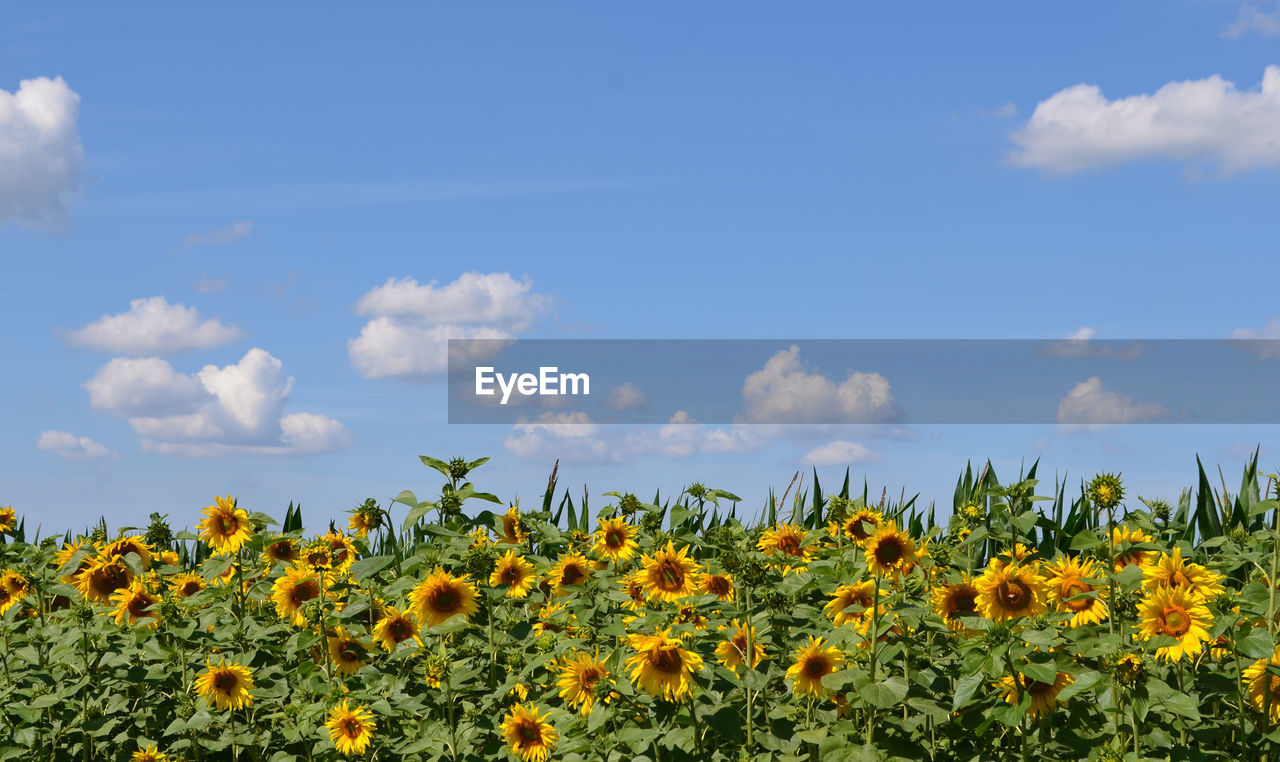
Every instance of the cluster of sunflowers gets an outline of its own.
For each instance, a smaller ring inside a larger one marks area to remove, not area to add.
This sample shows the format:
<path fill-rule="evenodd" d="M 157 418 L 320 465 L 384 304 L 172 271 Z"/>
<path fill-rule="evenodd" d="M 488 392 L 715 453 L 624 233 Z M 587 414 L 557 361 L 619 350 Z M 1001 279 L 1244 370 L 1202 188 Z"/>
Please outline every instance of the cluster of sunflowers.
<path fill-rule="evenodd" d="M 696 484 L 673 505 L 646 504 L 627 494 L 595 516 L 557 526 L 548 512 L 441 512 L 437 524 L 413 514 L 399 533 L 391 530 L 389 510 L 370 500 L 351 512 L 345 533 L 269 532 L 270 519 L 221 496 L 205 509 L 196 534 L 172 533 L 158 516 L 146 532 L 0 545 L 0 588 L 6 701 L 26 704 L 5 712 L 15 740 L 52 758 L 115 758 L 127 743 L 131 760 L 368 757 L 457 760 L 490 758 L 504 751 L 523 760 L 817 758 L 984 759 L 1041 756 L 1111 759 L 1207 744 L 1229 756 L 1264 743 L 1280 715 L 1280 648 L 1275 647 L 1277 533 L 1264 527 L 1197 548 L 1143 510 L 1114 519 L 1124 494 L 1117 478 L 1104 475 L 1079 500 L 1092 518 L 1071 536 L 1030 508 L 1031 491 L 1006 488 L 968 495 L 945 526 L 925 525 L 904 506 L 828 494 L 796 501 L 790 514 L 747 527 Z M 18 523 L 12 509 L 0 509 L 0 532 L 13 536 Z M 1211 565 L 1190 560 L 1212 548 Z"/>

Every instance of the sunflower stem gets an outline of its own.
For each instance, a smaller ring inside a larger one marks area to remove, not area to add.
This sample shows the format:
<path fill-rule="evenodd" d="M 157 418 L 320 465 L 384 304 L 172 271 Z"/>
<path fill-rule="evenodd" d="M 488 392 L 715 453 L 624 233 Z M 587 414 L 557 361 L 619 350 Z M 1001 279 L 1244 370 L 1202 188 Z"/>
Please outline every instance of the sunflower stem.
<path fill-rule="evenodd" d="M 876 679 L 879 630 L 879 616 L 880 582 L 879 577 L 874 577 L 873 602 L 871 621 L 871 636 L 869 662 L 869 674 L 870 682 L 874 683 Z M 864 744 L 869 746 L 873 743 L 875 710 L 868 702 L 864 739 Z"/>
<path fill-rule="evenodd" d="M 753 669 L 751 657 L 754 653 L 753 629 L 751 615 L 751 600 L 750 589 L 744 585 L 743 593 L 746 604 L 745 612 L 746 624 L 746 648 L 747 652 L 746 663 L 747 667 Z M 753 727 L 753 695 L 744 678 L 743 687 L 746 703 L 746 715 L 745 719 L 746 743 L 747 751 L 750 752 L 755 749 Z"/>

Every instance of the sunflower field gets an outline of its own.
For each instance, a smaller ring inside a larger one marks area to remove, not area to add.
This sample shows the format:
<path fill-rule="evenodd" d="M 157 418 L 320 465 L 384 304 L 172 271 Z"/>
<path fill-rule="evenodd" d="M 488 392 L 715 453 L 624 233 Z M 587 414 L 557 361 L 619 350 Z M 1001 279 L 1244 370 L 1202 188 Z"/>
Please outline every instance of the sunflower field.
<path fill-rule="evenodd" d="M 1173 501 L 1130 497 L 1118 475 L 1099 474 L 1070 496 L 1061 482 L 1041 495 L 1035 467 L 1003 484 L 989 465 L 962 473 L 948 512 L 880 494 L 823 491 L 816 477 L 750 511 L 730 492 L 692 483 L 675 499 L 610 492 L 597 510 L 559 490 L 554 469 L 539 506 L 517 507 L 472 486 L 473 472 L 487 461 L 421 459 L 443 479 L 437 497 L 366 501 L 324 532 L 304 531 L 300 509 L 290 504 L 280 523 L 225 496 L 181 519 L 196 530 L 176 531 L 157 513 L 144 528 L 95 526 L 82 534 L 30 538 L 22 509 L 0 508 L 1 758 L 51 760 L 620 760 L 1113 760 L 1274 759 L 1280 751 L 1280 526 L 1275 475 L 1260 474 L 1255 454 L 1234 494 L 1199 470 L 1198 482 Z"/>

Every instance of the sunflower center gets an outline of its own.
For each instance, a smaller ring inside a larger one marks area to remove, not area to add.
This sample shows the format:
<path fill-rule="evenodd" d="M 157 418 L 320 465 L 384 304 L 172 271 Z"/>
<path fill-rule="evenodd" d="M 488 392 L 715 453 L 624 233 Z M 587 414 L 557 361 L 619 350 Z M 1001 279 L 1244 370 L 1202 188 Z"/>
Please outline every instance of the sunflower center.
<path fill-rule="evenodd" d="M 230 693 L 235 690 L 238 685 L 238 679 L 235 674 L 227 670 L 217 672 L 213 675 L 212 684 L 217 691 L 224 693 Z"/>
<path fill-rule="evenodd" d="M 1073 580 L 1063 585 L 1061 591 L 1063 602 L 1067 609 L 1074 612 L 1080 612 L 1089 609 L 1093 603 L 1092 599 L 1085 597 L 1073 597 L 1093 591 L 1091 587 L 1078 580 Z"/>
<path fill-rule="evenodd" d="M 1016 579 L 1010 579 L 1000 583 L 997 589 L 999 599 L 1007 608 L 1018 609 L 1026 605 L 1031 600 L 1031 592 L 1028 586 Z"/>
<path fill-rule="evenodd" d="M 386 631 L 397 642 L 404 640 L 411 636 L 411 629 L 409 623 L 403 618 L 398 618 L 391 620 Z"/>
<path fill-rule="evenodd" d="M 183 597 L 189 597 L 200 591 L 200 585 L 198 581 L 191 580 L 184 583 L 180 592 Z"/>
<path fill-rule="evenodd" d="M 729 591 L 729 584 L 727 579 L 719 576 L 714 576 L 709 579 L 708 586 L 709 592 L 721 596 L 727 595 Z"/>
<path fill-rule="evenodd" d="M 459 603 L 459 597 L 456 591 L 446 588 L 438 591 L 434 598 L 434 608 L 439 611 L 452 611 L 458 607 Z"/>
<path fill-rule="evenodd" d="M 659 565 L 657 574 L 659 586 L 666 590 L 678 590 L 683 589 L 685 580 L 685 574 L 683 568 L 677 563 L 667 558 Z"/>
<path fill-rule="evenodd" d="M 777 545 L 778 549 L 785 554 L 790 555 L 798 555 L 800 548 L 800 542 L 799 538 L 792 535 L 784 535 L 778 538 Z"/>
<path fill-rule="evenodd" d="M 575 565 L 572 564 L 565 566 L 562 575 L 561 585 L 574 585 L 580 583 L 585 576 L 583 570 Z"/>
<path fill-rule="evenodd" d="M 611 529 L 606 532 L 604 536 L 605 546 L 613 550 L 621 549 L 625 545 L 626 539 L 625 534 L 619 530 Z"/>
<path fill-rule="evenodd" d="M 683 661 L 676 647 L 662 647 L 651 652 L 649 658 L 650 665 L 659 672 L 670 675 L 679 674 L 683 666 Z"/>
<path fill-rule="evenodd" d="M 504 567 L 500 573 L 500 578 L 502 582 L 508 585 L 514 585 L 519 582 L 521 576 L 519 570 L 514 566 L 510 565 Z"/>
<path fill-rule="evenodd" d="M 346 737 L 354 739 L 361 735 L 362 729 L 362 725 L 359 720 L 354 717 L 348 717 L 343 719 L 340 725 L 341 731 Z"/>
<path fill-rule="evenodd" d="M 1184 609 L 1176 606 L 1171 606 L 1164 609 L 1159 618 L 1163 634 L 1176 637 L 1180 637 L 1186 633 L 1190 627 L 1190 617 Z"/>
<path fill-rule="evenodd" d="M 354 662 L 359 660 L 359 654 L 354 644 L 350 642 L 345 642 L 340 645 L 339 656 L 340 660 L 344 662 Z"/>
<path fill-rule="evenodd" d="M 129 601 L 128 606 L 129 613 L 135 618 L 141 617 L 147 615 L 147 609 L 154 603 L 154 599 L 148 595 L 142 594 L 133 596 Z"/>
<path fill-rule="evenodd" d="M 126 571 L 123 567 L 114 564 L 99 569 L 92 582 L 94 588 L 97 592 L 107 595 L 121 588 L 125 587 L 128 581 Z"/>
<path fill-rule="evenodd" d="M 1028 683 L 1026 690 L 1034 697 L 1041 698 L 1050 695 L 1054 688 L 1054 684 L 1045 683 L 1033 680 Z"/>
<path fill-rule="evenodd" d="M 956 594 L 952 602 L 952 616 L 974 616 L 977 612 L 976 599 L 976 595 L 970 592 L 963 591 Z"/>
<path fill-rule="evenodd" d="M 828 674 L 831 670 L 831 665 L 824 655 L 816 655 L 809 658 L 803 666 L 803 671 L 805 675 L 811 678 L 818 679 Z"/>
<path fill-rule="evenodd" d="M 871 532 L 864 528 L 864 523 L 871 527 L 875 524 L 865 517 L 861 517 L 855 516 L 848 525 L 847 532 L 858 540 L 864 540 L 870 536 Z"/>
<path fill-rule="evenodd" d="M 885 565 L 892 565 L 897 563 L 904 555 L 904 550 L 900 542 L 895 538 L 890 537 L 879 543 L 875 550 L 874 555 L 878 563 Z"/>
<path fill-rule="evenodd" d="M 528 745 L 537 744 L 541 742 L 541 731 L 535 724 L 524 722 L 517 725 L 517 734 L 521 742 Z"/>
<path fill-rule="evenodd" d="M 318 584 L 315 580 L 307 579 L 295 585 L 291 598 L 294 605 L 298 606 L 305 602 L 318 597 L 319 593 Z"/>

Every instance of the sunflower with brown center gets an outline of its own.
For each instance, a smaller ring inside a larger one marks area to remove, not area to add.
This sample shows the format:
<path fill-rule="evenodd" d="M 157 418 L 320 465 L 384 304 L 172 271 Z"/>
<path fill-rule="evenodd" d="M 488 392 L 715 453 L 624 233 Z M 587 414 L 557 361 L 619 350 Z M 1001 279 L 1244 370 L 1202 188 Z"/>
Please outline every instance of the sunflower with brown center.
<path fill-rule="evenodd" d="M 342 627 L 338 627 L 327 639 L 327 644 L 330 660 L 345 676 L 353 674 L 366 665 L 367 648 L 361 640 Z"/>
<path fill-rule="evenodd" d="M 82 596 L 93 602 L 105 604 L 110 603 L 112 594 L 117 591 L 128 586 L 133 580 L 133 573 L 118 559 L 109 559 L 98 557 L 90 557 L 85 566 L 78 574 L 76 585 Z"/>
<path fill-rule="evenodd" d="M 856 543 L 860 545 L 870 538 L 884 523 L 884 517 L 882 512 L 867 508 L 861 508 L 854 511 L 842 524 L 842 532 Z"/>
<path fill-rule="evenodd" d="M 1140 530 L 1124 525 L 1120 525 L 1113 528 L 1111 539 L 1116 552 L 1114 559 L 1114 569 L 1118 572 L 1132 564 L 1143 566 L 1155 551 L 1135 546 L 1144 544 L 1149 545 L 1153 543 L 1153 537 Z"/>
<path fill-rule="evenodd" d="M 978 606 L 979 590 L 966 572 L 959 582 L 940 585 L 932 589 L 931 599 L 934 610 L 946 623 L 949 629 L 956 632 L 969 632 L 962 621 L 962 617 L 977 617 L 981 616 Z"/>
<path fill-rule="evenodd" d="M 704 668 L 701 656 L 684 648 L 681 640 L 672 636 L 668 628 L 658 630 L 654 635 L 628 634 L 628 643 L 635 652 L 626 662 L 632 682 L 650 695 L 672 702 L 677 702 L 692 693 L 692 675 Z"/>
<path fill-rule="evenodd" d="M 369 746 L 376 730 L 376 724 L 370 711 L 362 706 L 351 707 L 345 698 L 330 710 L 329 718 L 325 725 L 329 732 L 330 739 L 339 753 L 349 757 L 363 754 Z"/>
<path fill-rule="evenodd" d="M 252 691 L 255 687 L 251 669 L 247 667 L 221 659 L 218 664 L 208 661 L 206 668 L 196 679 L 193 687 L 207 705 L 216 705 L 219 710 L 236 710 L 250 705 L 253 701 Z"/>
<path fill-rule="evenodd" d="M 917 562 L 917 548 L 913 539 L 907 533 L 899 531 L 894 523 L 885 523 L 864 544 L 865 555 L 869 571 L 878 576 L 895 576 Z"/>
<path fill-rule="evenodd" d="M 215 496 L 215 504 L 202 510 L 206 518 L 197 523 L 201 539 L 211 547 L 214 555 L 236 554 L 251 535 L 251 523 L 246 511 L 237 507 L 236 499 L 227 494 L 226 498 Z"/>
<path fill-rule="evenodd" d="M 759 641 L 759 637 L 755 627 L 744 623 L 737 619 L 733 619 L 730 624 L 732 631 L 729 637 L 717 645 L 715 652 L 718 661 L 726 667 L 736 672 L 738 666 L 747 662 L 747 654 L 751 652 L 750 668 L 754 670 L 765 657 L 765 650 Z"/>
<path fill-rule="evenodd" d="M 783 563 L 783 573 L 804 571 L 806 559 L 815 549 L 806 545 L 807 532 L 797 524 L 778 524 L 763 533 L 757 543 L 757 549 L 769 556 L 775 557 Z"/>
<path fill-rule="evenodd" d="M 75 586 L 82 571 L 88 566 L 93 550 L 92 546 L 84 537 L 78 537 L 73 541 L 64 543 L 54 556 L 54 564 L 59 572 L 67 572 L 60 577 L 62 582 Z M 72 566 L 72 562 L 77 554 L 81 554 L 79 560 Z"/>
<path fill-rule="evenodd" d="M 570 553 L 561 557 L 553 567 L 547 572 L 547 580 L 551 587 L 553 595 L 558 596 L 567 595 L 574 591 L 565 588 L 572 586 L 578 586 L 584 584 L 589 578 L 591 574 L 590 564 L 584 555 L 577 553 Z"/>
<path fill-rule="evenodd" d="M 1161 553 L 1148 559 L 1143 566 L 1143 589 L 1148 595 L 1163 587 L 1184 590 L 1203 601 L 1211 600 L 1224 593 L 1223 576 L 1199 564 L 1185 561 L 1182 556 L 1181 548 L 1175 547 L 1170 554 Z"/>
<path fill-rule="evenodd" d="M 625 576 L 620 582 L 621 588 L 630 599 L 622 604 L 624 608 L 635 611 L 643 607 L 646 596 L 644 585 L 639 571 L 633 571 Z"/>
<path fill-rule="evenodd" d="M 584 716 L 589 715 L 594 704 L 597 685 L 603 679 L 608 685 L 609 672 L 604 662 L 600 661 L 597 656 L 581 653 L 571 655 L 564 662 L 559 671 L 556 683 L 559 689 L 559 695 L 569 706 L 575 708 Z"/>
<path fill-rule="evenodd" d="M 155 614 L 150 611 L 151 607 L 160 602 L 160 596 L 149 592 L 144 585 L 141 579 L 134 579 L 129 586 L 119 589 L 112 594 L 111 599 L 116 605 L 113 615 L 114 621 L 120 625 L 141 623 L 143 627 L 155 628 L 159 625 Z"/>
<path fill-rule="evenodd" d="M 637 528 L 626 523 L 624 518 L 598 518 L 599 528 L 593 535 L 594 539 L 592 550 L 598 557 L 607 558 L 615 562 L 623 561 L 632 556 L 638 548 L 638 544 L 634 538 L 638 532 Z"/>
<path fill-rule="evenodd" d="M 416 618 L 420 622 L 426 622 L 428 626 L 436 626 L 455 616 L 459 615 L 468 620 L 478 609 L 476 589 L 467 577 L 454 577 L 438 565 L 429 576 L 420 582 L 409 594 L 409 600 Z"/>
<path fill-rule="evenodd" d="M 703 580 L 702 593 L 715 595 L 719 601 L 727 601 L 733 599 L 734 593 L 732 576 L 726 573 L 719 574 L 707 574 Z"/>
<path fill-rule="evenodd" d="M 1046 611 L 1046 591 L 1042 580 L 1033 568 L 1014 564 L 998 565 L 992 563 L 975 583 L 978 590 L 977 605 L 983 616 L 996 621 L 1002 621 L 1014 618 L 1036 616 Z"/>
<path fill-rule="evenodd" d="M 0 534 L 11 534 L 17 525 L 16 513 L 12 506 L 0 507 Z"/>
<path fill-rule="evenodd" d="M 413 640 L 421 647 L 422 643 L 419 634 L 419 625 L 410 612 L 402 612 L 395 606 L 386 606 L 383 615 L 376 623 L 373 630 L 373 637 L 386 652 L 392 652 L 402 643 Z"/>
<path fill-rule="evenodd" d="M 323 573 L 295 567 L 286 569 L 285 574 L 274 581 L 272 596 L 278 617 L 289 621 L 296 627 L 306 626 L 307 620 L 304 607 L 307 602 L 318 599 L 323 593 L 330 598 L 334 596 L 328 592 L 330 586 Z"/>
<path fill-rule="evenodd" d="M 5 570 L 0 577 L 0 616 L 20 602 L 27 592 L 29 584 L 24 576 L 13 570 Z"/>
<path fill-rule="evenodd" d="M 1139 605 L 1139 633 L 1145 640 L 1158 635 L 1173 638 L 1176 642 L 1170 645 L 1157 648 L 1156 658 L 1172 662 L 1178 662 L 1184 657 L 1194 657 L 1202 652 L 1204 642 L 1209 639 L 1208 629 L 1212 624 L 1212 615 L 1202 601 L 1185 589 L 1164 588 L 1156 591 L 1144 599 Z"/>
<path fill-rule="evenodd" d="M 1100 623 L 1109 615 L 1105 601 L 1108 591 L 1107 586 L 1098 579 L 1102 571 L 1093 560 L 1063 556 L 1045 565 L 1046 576 L 1045 581 L 1048 588 L 1050 600 L 1059 611 L 1070 614 L 1068 627 L 1077 628 L 1083 625 Z"/>
<path fill-rule="evenodd" d="M 188 598 L 206 589 L 208 585 L 200 575 L 188 572 L 184 572 L 173 576 L 169 580 L 170 588 L 175 595 L 184 598 Z"/>
<path fill-rule="evenodd" d="M 331 531 L 318 539 L 329 547 L 332 566 L 335 572 L 339 574 L 346 574 L 357 558 L 357 548 L 350 538 L 338 532 Z"/>
<path fill-rule="evenodd" d="M 651 556 L 645 555 L 641 558 L 640 582 L 648 597 L 668 601 L 675 601 L 687 596 L 695 594 L 701 588 L 701 576 L 700 567 L 696 561 L 688 557 L 688 548 L 684 547 L 677 551 L 669 540 L 666 547 L 659 550 Z"/>
<path fill-rule="evenodd" d="M 810 636 L 807 644 L 795 651 L 795 662 L 786 670 L 786 678 L 793 680 L 793 692 L 797 695 L 806 695 L 819 698 L 827 692 L 823 682 L 824 678 L 840 669 L 844 661 L 843 655 L 835 648 L 826 645 L 824 639 Z"/>
<path fill-rule="evenodd" d="M 275 564 L 292 564 L 298 562 L 301 557 L 301 549 L 296 539 L 287 537 L 280 537 L 265 544 L 261 556 L 263 566 L 268 570 L 272 569 Z"/>
<path fill-rule="evenodd" d="M 508 549 L 496 562 L 489 578 L 489 585 L 496 588 L 507 587 L 506 597 L 513 598 L 525 598 L 534 585 L 534 568 L 533 564 L 521 557 L 515 549 Z"/>
<path fill-rule="evenodd" d="M 507 512 L 502 516 L 502 542 L 510 544 L 521 544 L 528 536 L 528 531 L 525 529 L 518 506 L 511 506 Z"/>
<path fill-rule="evenodd" d="M 875 583 L 869 580 L 848 585 L 840 585 L 831 595 L 831 599 L 824 607 L 824 613 L 832 619 L 835 627 L 839 627 L 847 623 L 852 623 L 857 631 L 864 634 L 869 630 L 872 618 L 871 613 L 874 607 Z M 882 606 L 879 613 L 885 613 Z"/>
<path fill-rule="evenodd" d="M 1001 690 L 1004 699 L 1008 704 L 1017 705 L 1025 694 L 1030 697 L 1030 704 L 1027 709 L 1027 715 L 1033 720 L 1052 712 L 1060 705 L 1066 705 L 1065 701 L 1059 702 L 1057 698 L 1064 688 L 1071 684 L 1075 679 L 1066 672 L 1057 672 L 1053 683 L 1044 683 L 1021 674 L 1002 677 L 996 687 Z"/>
<path fill-rule="evenodd" d="M 501 722 L 501 729 L 509 750 L 527 762 L 545 762 L 557 743 L 558 734 L 549 721 L 549 712 L 545 712 L 530 704 L 515 704 Z"/>
<path fill-rule="evenodd" d="M 1280 646 L 1277 646 L 1269 659 L 1259 659 L 1242 671 L 1242 680 L 1248 688 L 1249 701 L 1257 711 L 1265 713 L 1270 723 L 1280 722 L 1280 676 L 1271 673 L 1271 669 L 1280 668 Z"/>
<path fill-rule="evenodd" d="M 145 570 L 151 569 L 153 558 L 152 549 L 141 536 L 126 536 L 99 546 L 98 555 L 103 558 L 124 560 L 131 553 L 138 556 L 141 567 Z"/>

